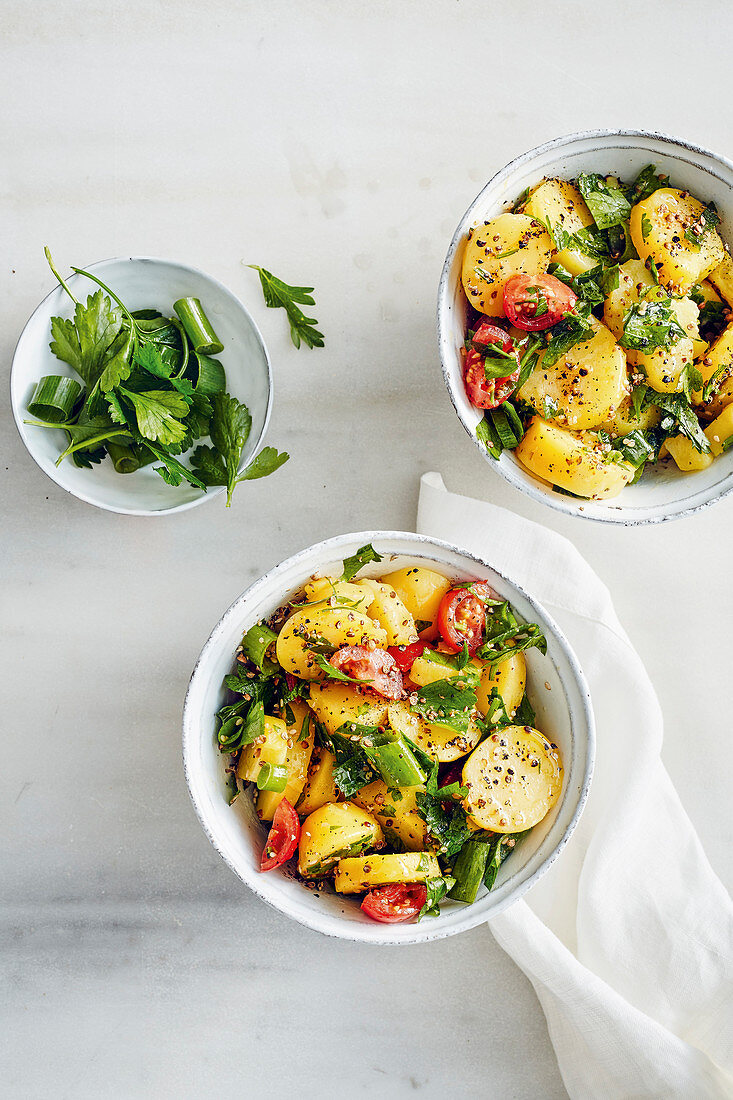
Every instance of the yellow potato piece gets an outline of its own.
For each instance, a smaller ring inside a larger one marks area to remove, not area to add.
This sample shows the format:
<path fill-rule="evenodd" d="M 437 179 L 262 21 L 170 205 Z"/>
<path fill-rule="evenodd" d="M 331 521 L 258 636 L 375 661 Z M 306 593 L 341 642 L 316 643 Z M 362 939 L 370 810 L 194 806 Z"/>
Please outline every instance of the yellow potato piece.
<path fill-rule="evenodd" d="M 382 830 L 377 820 L 369 813 L 354 803 L 346 801 L 324 805 L 310 814 L 302 824 L 299 845 L 298 870 L 302 877 L 318 877 L 330 871 L 339 859 L 362 852 L 369 848 L 380 846 L 383 842 Z"/>
<path fill-rule="evenodd" d="M 386 648 L 387 641 L 384 629 L 362 613 L 347 608 L 318 606 L 297 611 L 287 620 L 278 636 L 276 647 L 277 659 L 286 672 L 290 672 L 302 679 L 313 680 L 322 677 L 323 673 L 308 646 L 308 638 L 324 639 L 333 646 L 365 644 L 372 639 L 380 648 Z"/>
<path fill-rule="evenodd" d="M 733 260 L 729 253 L 725 252 L 720 263 L 710 273 L 709 278 L 709 282 L 729 305 L 733 306 Z"/>
<path fill-rule="evenodd" d="M 384 723 L 387 713 L 388 702 L 376 693 L 344 683 L 330 682 L 312 685 L 310 691 L 310 705 L 321 723 L 329 733 L 335 733 L 345 724 L 357 724 L 367 726 L 378 726 Z"/>
<path fill-rule="evenodd" d="M 540 415 L 545 415 L 548 400 L 557 411 L 552 414 L 552 419 L 563 426 L 576 430 L 598 427 L 612 415 L 627 393 L 627 371 L 625 355 L 606 326 L 591 318 L 592 332 L 580 343 L 571 348 L 566 354 L 550 367 L 544 366 L 544 353 L 519 393 L 520 398 L 528 402 Z"/>
<path fill-rule="evenodd" d="M 719 376 L 720 381 L 714 394 L 705 407 L 706 412 L 714 417 L 719 416 L 725 406 L 733 400 L 733 323 L 723 331 L 717 341 L 710 346 L 704 358 L 696 364 L 701 374 L 704 386 L 721 367 L 723 372 Z M 700 403 L 702 399 L 702 391 L 698 391 L 693 395 L 696 402 Z"/>
<path fill-rule="evenodd" d="M 637 418 L 634 413 L 630 396 L 624 399 L 614 413 L 602 426 L 612 437 L 623 437 L 636 430 L 647 431 L 657 426 L 661 418 L 661 413 L 657 406 L 649 405 L 641 411 Z"/>
<path fill-rule="evenodd" d="M 417 811 L 416 796 L 424 787 L 411 787 L 391 788 L 380 779 L 364 787 L 353 796 L 353 801 L 366 810 L 377 819 L 388 838 L 395 836 L 408 851 L 421 851 L 427 847 L 427 832 L 426 823 Z"/>
<path fill-rule="evenodd" d="M 422 719 L 419 723 L 419 732 L 413 739 L 418 746 L 435 760 L 444 763 L 454 761 L 467 754 L 480 740 L 482 733 L 477 724 L 472 720 L 464 733 L 458 733 L 451 727 L 434 722 L 427 722 Z"/>
<path fill-rule="evenodd" d="M 315 746 L 312 753 L 308 768 L 307 776 L 303 791 L 296 808 L 300 816 L 306 816 L 328 803 L 337 801 L 340 796 L 333 777 L 335 762 L 335 758 L 331 752 L 320 746 Z"/>
<path fill-rule="evenodd" d="M 462 269 L 462 281 L 469 303 L 476 309 L 489 316 L 504 316 L 503 289 L 507 280 L 515 274 L 533 274 L 546 271 L 554 251 L 553 242 L 546 230 L 526 215 L 506 213 L 471 229 L 465 248 Z"/>
<path fill-rule="evenodd" d="M 535 417 L 514 453 L 518 460 L 533 474 L 578 496 L 594 499 L 605 499 L 615 496 L 633 479 L 635 471 L 628 463 L 607 462 L 603 453 L 592 441 Z"/>
<path fill-rule="evenodd" d="M 673 308 L 679 322 L 692 343 L 692 355 L 695 360 L 705 354 L 708 346 L 707 342 L 701 338 L 699 330 L 699 317 L 700 309 L 690 296 L 674 300 Z"/>
<path fill-rule="evenodd" d="M 492 675 L 490 664 L 485 666 L 477 693 L 477 708 L 484 717 L 488 711 L 492 689 L 496 688 L 501 697 L 508 715 L 512 716 L 524 696 L 526 681 L 526 660 L 522 651 L 512 655 L 500 663 Z"/>
<path fill-rule="evenodd" d="M 393 586 L 383 582 L 365 578 L 358 582 L 358 587 L 373 597 L 366 610 L 368 615 L 382 626 L 386 633 L 388 646 L 407 645 L 418 640 L 414 619 Z"/>
<path fill-rule="evenodd" d="M 385 575 L 382 580 L 393 587 L 416 622 L 434 623 L 443 597 L 451 586 L 450 580 L 434 570 L 419 565 L 400 569 Z"/>
<path fill-rule="evenodd" d="M 733 402 L 725 407 L 722 413 L 713 421 L 709 425 L 705 430 L 705 434 L 710 444 L 713 455 L 718 456 L 723 453 L 723 446 L 725 442 L 733 437 Z"/>
<path fill-rule="evenodd" d="M 256 806 L 258 816 L 263 820 L 271 821 L 280 802 L 285 798 L 293 807 L 302 793 L 306 781 L 314 740 L 314 724 L 309 708 L 302 700 L 296 699 L 289 704 L 294 718 L 294 724 L 286 724 L 286 734 L 288 745 L 284 763 L 288 773 L 285 789 L 280 793 L 263 790 L 258 792 Z M 300 740 L 304 723 L 307 717 L 308 721 L 305 738 Z"/>
<path fill-rule="evenodd" d="M 441 870 L 437 860 L 433 854 L 428 852 L 410 852 L 395 854 L 383 854 L 341 859 L 337 864 L 334 881 L 336 892 L 348 894 L 365 892 L 375 887 L 395 883 L 420 883 L 441 876 Z"/>
<path fill-rule="evenodd" d="M 237 762 L 236 776 L 244 782 L 256 782 L 262 764 L 269 764 L 273 766 L 285 766 L 289 747 L 286 723 L 277 717 L 264 716 L 264 733 L 251 744 L 244 747 Z"/>
<path fill-rule="evenodd" d="M 462 782 L 469 792 L 463 803 L 467 813 L 483 828 L 503 834 L 527 830 L 539 823 L 559 798 L 562 786 L 562 764 L 556 748 L 539 731 L 528 726 L 508 726 L 498 731 L 483 741 L 467 760 L 462 772 Z"/>
<path fill-rule="evenodd" d="M 593 224 L 593 218 L 579 190 L 570 182 L 559 179 L 546 179 L 532 192 L 524 212 L 545 225 L 549 224 L 552 229 L 560 228 L 569 233 L 573 234 Z M 579 249 L 569 248 L 557 253 L 555 260 L 573 274 L 578 275 L 596 266 L 597 260 L 587 256 Z"/>
<path fill-rule="evenodd" d="M 322 602 L 326 604 L 350 607 L 365 614 L 370 603 L 368 594 L 356 584 L 337 579 L 323 578 L 318 578 L 308 582 L 304 587 L 305 598 L 308 603 Z"/>
<path fill-rule="evenodd" d="M 466 678 L 465 672 L 438 663 L 421 656 L 414 661 L 409 673 L 410 678 L 417 686 L 424 686 L 441 680 L 459 678 Z M 474 658 L 468 663 L 470 668 L 479 672 L 483 669 L 483 663 Z"/>
<path fill-rule="evenodd" d="M 713 463 L 713 455 L 700 453 L 684 435 L 677 435 L 666 440 L 667 449 L 673 458 L 679 469 L 683 471 L 697 471 L 704 470 Z"/>
<path fill-rule="evenodd" d="M 618 287 L 607 295 L 604 305 L 604 322 L 618 341 L 622 338 L 624 329 L 624 315 L 638 301 L 641 294 L 647 292 L 650 287 L 654 286 L 654 278 L 641 260 L 631 259 L 619 267 Z"/>
<path fill-rule="evenodd" d="M 726 254 L 718 230 L 712 229 L 702 235 L 699 246 L 685 238 L 685 232 L 700 222 L 704 204 L 686 192 L 672 188 L 661 188 L 631 208 L 630 230 L 633 243 L 642 261 L 652 259 L 657 266 L 660 282 L 675 296 L 683 296 L 715 270 L 723 261 Z"/>

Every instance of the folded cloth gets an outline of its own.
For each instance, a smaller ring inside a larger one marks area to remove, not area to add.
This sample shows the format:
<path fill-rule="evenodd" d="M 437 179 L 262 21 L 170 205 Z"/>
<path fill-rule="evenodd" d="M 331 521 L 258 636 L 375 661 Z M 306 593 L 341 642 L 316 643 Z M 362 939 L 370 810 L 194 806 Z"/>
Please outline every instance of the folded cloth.
<path fill-rule="evenodd" d="M 598 738 L 595 773 L 584 815 L 564 853 L 527 897 L 488 922 L 494 937 L 530 979 L 542 1005 L 565 1085 L 572 1098 L 608 1100 L 652 1097 L 667 1100 L 733 1096 L 733 905 L 710 865 L 660 759 L 662 715 L 651 681 L 615 614 L 609 591 L 568 539 L 499 507 L 447 492 L 439 473 L 426 473 L 421 480 L 417 530 L 466 548 L 516 580 L 546 606 L 564 631 L 585 672 L 592 695 Z"/>

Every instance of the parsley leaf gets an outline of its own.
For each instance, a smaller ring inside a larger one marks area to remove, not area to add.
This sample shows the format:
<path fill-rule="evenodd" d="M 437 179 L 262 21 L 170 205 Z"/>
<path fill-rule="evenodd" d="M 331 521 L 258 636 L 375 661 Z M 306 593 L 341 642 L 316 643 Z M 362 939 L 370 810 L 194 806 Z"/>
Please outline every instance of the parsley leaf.
<path fill-rule="evenodd" d="M 583 341 L 592 329 L 590 320 L 591 312 L 591 303 L 578 300 L 573 311 L 568 313 L 554 326 L 549 331 L 551 335 L 542 359 L 542 367 L 548 367 L 553 365 L 566 354 L 574 346 Z"/>
<path fill-rule="evenodd" d="M 439 680 L 421 687 L 417 690 L 417 700 L 412 706 L 412 710 L 420 714 L 428 720 L 447 726 L 459 733 L 465 733 L 468 729 L 473 711 L 476 707 L 477 699 L 475 691 L 468 687 L 459 687 L 454 681 L 450 680 Z"/>
<path fill-rule="evenodd" d="M 669 348 L 679 340 L 684 338 L 686 334 L 673 311 L 670 299 L 655 301 L 643 300 L 631 306 L 624 316 L 622 337 L 618 342 L 621 347 L 644 352 L 649 352 L 656 348 Z"/>
<path fill-rule="evenodd" d="M 185 416 L 188 410 L 188 403 L 182 395 L 173 391 L 157 390 L 137 393 L 120 386 L 118 392 L 124 395 L 133 405 L 140 434 L 147 440 L 156 441 L 166 446 L 180 442 L 186 434 L 186 430 L 180 419 Z"/>
<path fill-rule="evenodd" d="M 602 230 L 621 225 L 627 221 L 630 215 L 631 207 L 626 197 L 621 189 L 608 184 L 604 178 L 596 173 L 583 173 L 577 178 L 578 187 L 581 192 L 598 228 Z"/>
<path fill-rule="evenodd" d="M 711 202 L 705 205 L 697 221 L 686 230 L 684 235 L 687 240 L 699 249 L 701 245 L 703 237 L 720 223 L 720 219 L 715 204 Z"/>
<path fill-rule="evenodd" d="M 345 581 L 351 581 L 363 566 L 370 562 L 381 562 L 383 559 L 382 555 L 378 554 L 370 543 L 362 547 L 353 555 L 344 559 L 343 564 L 344 567 L 341 579 Z"/>
<path fill-rule="evenodd" d="M 247 265 L 258 272 L 265 302 L 269 308 L 285 308 L 288 317 L 292 342 L 296 348 L 300 347 L 302 339 L 310 348 L 324 346 L 324 336 L 314 327 L 319 322 L 314 318 L 307 318 L 297 304 L 314 306 L 315 302 L 312 296 L 313 288 L 292 286 L 277 278 L 272 273 L 257 265 Z"/>
<path fill-rule="evenodd" d="M 628 200 L 631 205 L 648 198 L 655 190 L 668 186 L 669 176 L 662 174 L 657 175 L 655 165 L 649 164 L 642 169 L 635 181 L 628 190 Z"/>
<path fill-rule="evenodd" d="M 654 390 L 648 389 L 644 399 L 644 407 L 651 405 L 658 407 L 663 413 L 659 428 L 668 435 L 681 434 L 685 436 L 700 453 L 706 454 L 710 452 L 710 446 L 698 419 L 687 397 L 682 393 L 658 393 Z"/>
<path fill-rule="evenodd" d="M 486 619 L 485 630 L 485 640 L 476 653 L 477 657 L 495 666 L 516 652 L 536 647 L 544 654 L 547 648 L 546 640 L 538 625 L 533 623 L 519 623 L 508 601 L 504 601 L 490 609 Z"/>
<path fill-rule="evenodd" d="M 426 889 L 426 900 L 417 916 L 418 923 L 425 916 L 439 916 L 440 912 L 439 903 L 446 895 L 451 888 L 455 881 L 451 876 L 442 876 L 434 878 L 427 879 L 425 883 Z"/>
<path fill-rule="evenodd" d="M 329 679 L 344 682 L 360 685 L 364 685 L 373 682 L 370 680 L 353 678 L 345 674 L 331 664 L 326 656 L 311 650 L 317 664 Z"/>
<path fill-rule="evenodd" d="M 122 328 L 122 314 L 103 293 L 101 289 L 88 296 L 86 306 L 79 302 L 75 304 L 74 321 L 57 317 L 51 319 L 52 340 L 49 347 L 57 357 L 74 368 L 90 389 L 97 383 L 103 371 L 106 361 L 117 353 L 110 350 Z"/>

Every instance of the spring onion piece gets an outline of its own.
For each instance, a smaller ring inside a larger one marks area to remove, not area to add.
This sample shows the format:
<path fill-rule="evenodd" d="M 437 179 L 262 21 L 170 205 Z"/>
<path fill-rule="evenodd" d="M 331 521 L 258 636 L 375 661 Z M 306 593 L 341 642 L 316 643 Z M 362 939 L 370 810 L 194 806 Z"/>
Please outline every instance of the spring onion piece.
<path fill-rule="evenodd" d="M 288 773 L 286 767 L 281 765 L 273 765 L 266 762 L 261 764 L 256 783 L 258 790 L 263 790 L 275 793 L 283 793 L 287 784 Z"/>
<path fill-rule="evenodd" d="M 224 349 L 207 317 L 199 300 L 193 297 L 178 299 L 174 304 L 174 310 L 180 319 L 187 334 L 196 352 L 205 355 L 215 355 L 221 353 Z"/>
<path fill-rule="evenodd" d="M 262 671 L 266 651 L 271 644 L 277 640 L 277 634 L 264 624 L 260 623 L 250 628 L 244 636 L 242 642 L 242 652 Z"/>
<path fill-rule="evenodd" d="M 194 360 L 197 366 L 197 374 L 194 385 L 197 392 L 206 395 L 212 395 L 226 390 L 226 379 L 224 369 L 220 362 L 198 352 L 194 351 Z"/>
<path fill-rule="evenodd" d="M 452 871 L 453 875 L 456 880 L 448 895 L 451 899 L 470 904 L 474 902 L 485 873 L 486 866 L 491 850 L 491 842 L 470 839 L 464 844 L 454 864 Z"/>
<path fill-rule="evenodd" d="M 132 473 L 139 469 L 142 464 L 132 447 L 120 444 L 110 442 L 107 447 L 109 455 L 113 462 L 116 473 L 127 474 Z"/>
<path fill-rule="evenodd" d="M 373 747 L 364 745 L 364 751 L 371 764 L 377 769 L 389 787 L 408 787 L 421 785 L 426 782 L 427 776 L 404 737 L 390 732 L 376 739 Z"/>
<path fill-rule="evenodd" d="M 70 419 L 74 406 L 82 392 L 82 387 L 77 381 L 71 378 L 62 376 L 43 376 L 37 384 L 28 406 L 30 413 L 39 419 L 52 423 L 59 423 Z"/>

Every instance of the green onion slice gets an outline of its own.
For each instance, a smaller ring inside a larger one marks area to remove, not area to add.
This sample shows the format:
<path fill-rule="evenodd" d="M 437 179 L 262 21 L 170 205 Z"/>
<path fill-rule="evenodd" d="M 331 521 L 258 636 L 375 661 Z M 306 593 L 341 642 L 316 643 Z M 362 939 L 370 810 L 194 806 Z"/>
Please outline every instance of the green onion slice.
<path fill-rule="evenodd" d="M 199 300 L 193 297 L 178 299 L 174 304 L 174 309 L 180 320 L 190 340 L 195 351 L 204 355 L 215 355 L 221 353 L 225 348 L 217 336 Z"/>
<path fill-rule="evenodd" d="M 74 407 L 82 391 L 82 386 L 74 379 L 63 376 L 43 376 L 37 384 L 32 397 L 28 404 L 28 409 L 31 414 L 39 419 L 52 423 L 60 423 L 70 419 Z"/>
<path fill-rule="evenodd" d="M 263 790 L 275 793 L 282 793 L 286 787 L 288 775 L 287 768 L 281 765 L 274 765 L 265 762 L 261 764 L 256 783 L 258 790 Z"/>

